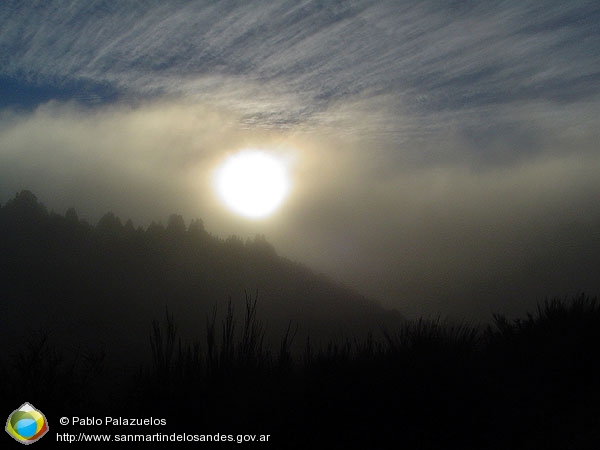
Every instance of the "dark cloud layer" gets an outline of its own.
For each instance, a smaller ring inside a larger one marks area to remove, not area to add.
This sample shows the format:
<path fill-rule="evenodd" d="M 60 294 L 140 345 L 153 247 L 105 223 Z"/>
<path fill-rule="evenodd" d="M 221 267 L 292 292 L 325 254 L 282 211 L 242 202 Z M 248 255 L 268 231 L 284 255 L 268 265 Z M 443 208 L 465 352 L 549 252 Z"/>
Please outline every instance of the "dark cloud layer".
<path fill-rule="evenodd" d="M 202 217 L 215 234 L 265 233 L 282 254 L 302 260 L 409 314 L 442 314 L 486 318 L 493 311 L 504 310 L 518 313 L 544 295 L 560 295 L 583 289 L 600 291 L 597 279 L 600 219 L 598 135 L 600 64 L 600 7 L 593 1 L 501 2 L 297 2 L 283 0 L 247 3 L 166 1 L 148 2 L 4 1 L 0 6 L 0 202 L 4 202 L 19 189 L 30 188 L 49 206 L 61 210 L 73 205 L 93 220 L 108 209 L 144 224 L 173 212 Z M 211 169 L 226 154 L 243 145 L 265 145 L 294 156 L 294 190 L 279 214 L 262 223 L 248 223 L 229 215 L 215 202 L 208 183 Z"/>

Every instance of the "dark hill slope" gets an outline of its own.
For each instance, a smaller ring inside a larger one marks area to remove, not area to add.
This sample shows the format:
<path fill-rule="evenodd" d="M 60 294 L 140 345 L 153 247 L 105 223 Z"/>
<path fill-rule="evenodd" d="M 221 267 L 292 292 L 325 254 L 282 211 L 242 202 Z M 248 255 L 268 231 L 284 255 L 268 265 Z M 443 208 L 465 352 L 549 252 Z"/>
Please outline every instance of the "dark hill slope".
<path fill-rule="evenodd" d="M 258 316 L 265 326 L 268 338 L 278 338 L 283 335 L 290 320 L 299 329 L 294 343 L 303 345 L 308 334 L 313 343 L 345 336 L 358 337 L 368 331 L 396 325 L 403 319 L 397 311 L 390 311 L 321 275 L 317 275 L 304 266 L 277 255 L 272 246 L 261 236 L 245 241 L 234 236 L 224 239 L 210 235 L 198 219 L 187 226 L 180 215 L 171 215 L 166 226 L 154 223 L 147 228 L 135 228 L 130 220 L 125 223 L 109 212 L 94 226 L 79 219 L 75 210 L 70 209 L 63 215 L 48 211 L 30 191 L 22 191 L 0 209 L 0 265 L 2 336 L 5 342 L 21 345 L 27 336 L 40 330 L 48 330 L 53 338 L 72 347 L 103 345 L 108 354 L 132 357 L 149 349 L 148 336 L 152 319 L 163 319 L 166 308 L 173 314 L 181 336 L 195 339 L 204 337 L 206 320 L 216 304 L 218 316 L 223 317 L 230 300 L 237 314 L 243 314 L 246 295 L 258 299 Z"/>

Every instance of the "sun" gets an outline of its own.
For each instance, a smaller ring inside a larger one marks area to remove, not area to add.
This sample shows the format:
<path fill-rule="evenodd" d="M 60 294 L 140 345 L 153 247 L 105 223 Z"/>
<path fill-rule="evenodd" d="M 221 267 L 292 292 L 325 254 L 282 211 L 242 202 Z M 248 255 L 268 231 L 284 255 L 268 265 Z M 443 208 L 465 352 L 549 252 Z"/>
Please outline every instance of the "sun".
<path fill-rule="evenodd" d="M 289 178 L 286 165 L 283 159 L 263 150 L 250 148 L 242 150 L 228 157 L 215 171 L 214 186 L 217 193 L 226 206 L 236 213 L 249 218 L 263 218 L 273 213 L 281 204 L 289 192 Z"/>

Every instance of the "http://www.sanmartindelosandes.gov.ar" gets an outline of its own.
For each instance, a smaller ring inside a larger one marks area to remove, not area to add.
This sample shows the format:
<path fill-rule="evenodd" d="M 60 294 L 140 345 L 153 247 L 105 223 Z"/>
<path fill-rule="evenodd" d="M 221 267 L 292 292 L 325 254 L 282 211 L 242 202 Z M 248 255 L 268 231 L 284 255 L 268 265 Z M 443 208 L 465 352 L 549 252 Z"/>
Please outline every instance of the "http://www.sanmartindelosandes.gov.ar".
<path fill-rule="evenodd" d="M 30 444 L 37 441 L 47 433 L 49 429 L 47 420 L 43 413 L 28 402 L 26 402 L 16 410 L 12 412 L 7 421 L 5 429 L 9 435 L 22 444 Z"/>

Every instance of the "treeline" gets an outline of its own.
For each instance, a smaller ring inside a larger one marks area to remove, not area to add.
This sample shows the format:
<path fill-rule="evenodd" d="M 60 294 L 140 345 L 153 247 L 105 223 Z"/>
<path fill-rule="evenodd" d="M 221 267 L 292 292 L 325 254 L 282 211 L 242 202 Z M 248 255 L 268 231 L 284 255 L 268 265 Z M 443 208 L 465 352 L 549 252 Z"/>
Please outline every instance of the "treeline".
<path fill-rule="evenodd" d="M 112 349 L 111 354 L 127 360 L 140 359 L 147 349 L 148 324 L 167 307 L 179 317 L 181 334 L 193 335 L 215 304 L 224 304 L 231 300 L 240 314 L 243 309 L 244 292 L 260 292 L 259 315 L 269 323 L 266 339 L 276 339 L 292 320 L 299 328 L 298 335 L 327 340 L 346 334 L 360 334 L 381 324 L 396 324 L 403 319 L 398 312 L 390 311 L 322 275 L 317 275 L 301 264 L 279 256 L 263 235 L 246 240 L 235 236 L 221 238 L 208 233 L 199 219 L 192 220 L 187 226 L 182 216 L 173 213 L 165 224 L 154 222 L 147 227 L 135 227 L 131 220 L 123 221 L 112 213 L 107 213 L 94 225 L 80 219 L 73 208 L 61 214 L 50 211 L 29 191 L 22 191 L 0 208 L 0 279 L 3 312 L 14 319 L 7 323 L 2 336 L 14 345 L 22 345 L 21 330 L 52 329 L 51 339 Z M 219 318 L 226 314 L 225 308 L 219 308 Z"/>

